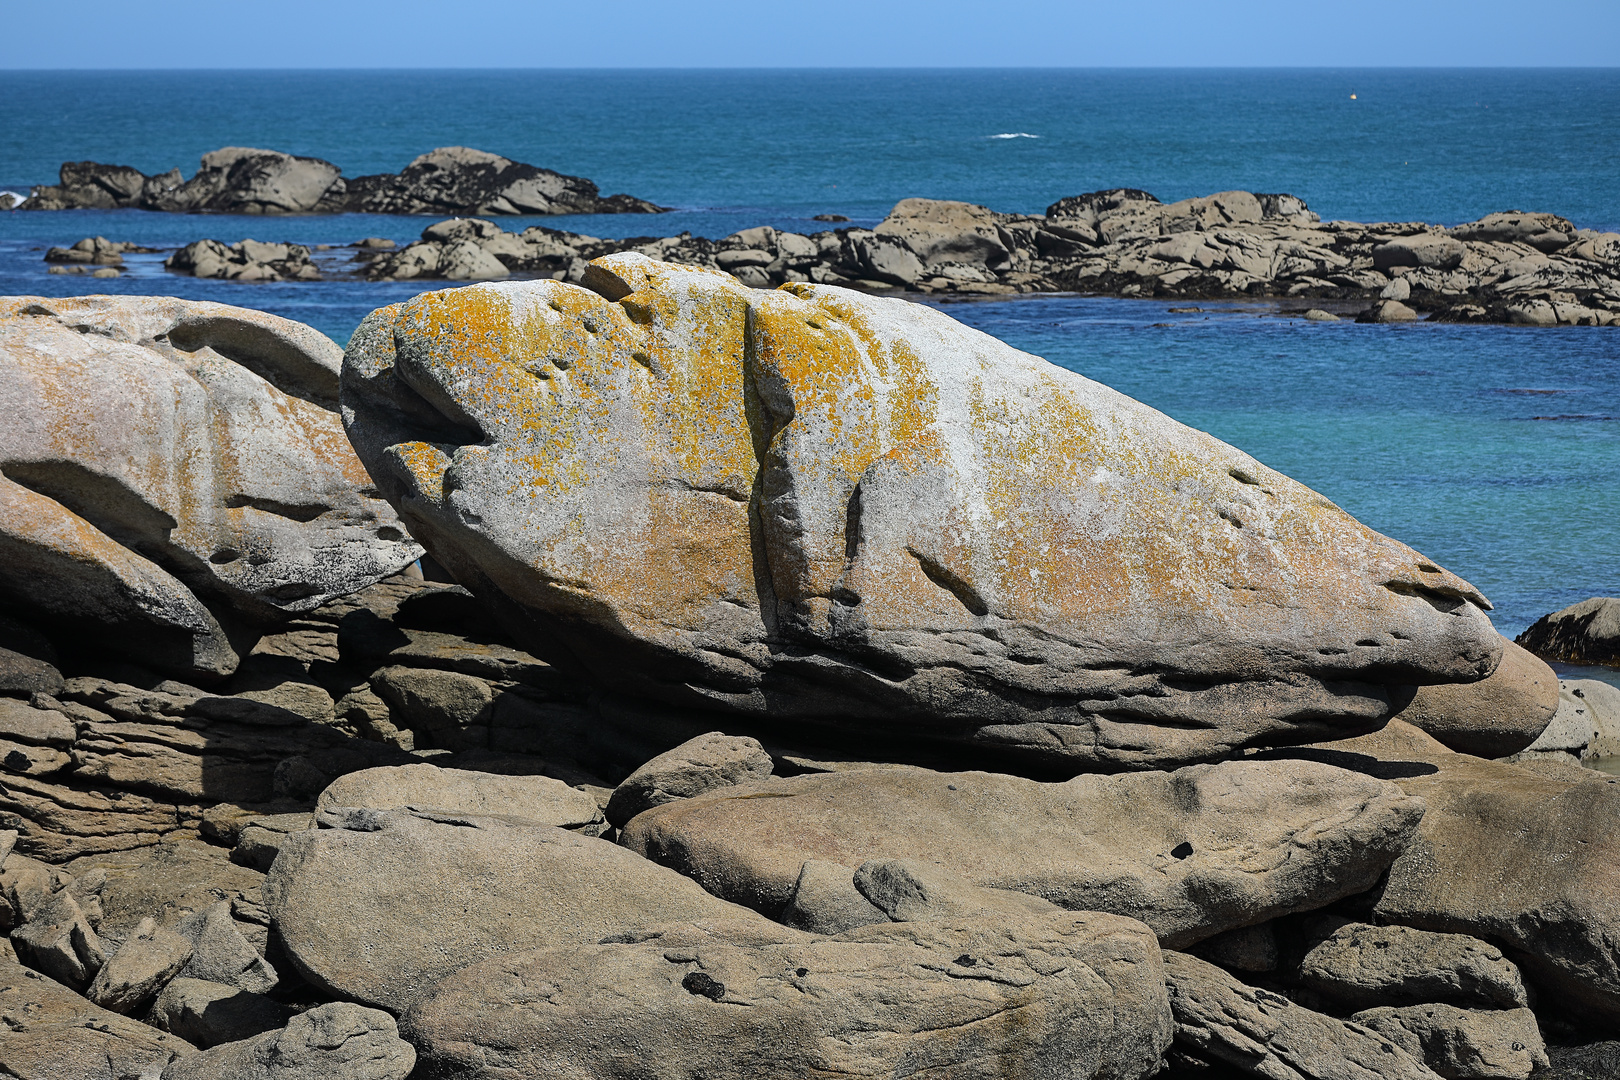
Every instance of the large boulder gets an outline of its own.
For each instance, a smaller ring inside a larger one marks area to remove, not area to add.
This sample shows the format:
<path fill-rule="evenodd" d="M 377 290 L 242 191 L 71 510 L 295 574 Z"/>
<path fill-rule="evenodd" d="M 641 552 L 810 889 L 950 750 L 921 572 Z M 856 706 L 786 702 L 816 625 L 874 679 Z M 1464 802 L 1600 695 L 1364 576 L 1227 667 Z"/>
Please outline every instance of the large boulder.
<path fill-rule="evenodd" d="M 624 195 L 601 197 L 596 185 L 589 180 L 514 161 L 489 152 L 462 147 L 440 147 L 416 158 L 398 175 L 359 176 L 347 184 L 342 208 L 357 212 L 418 214 L 423 213 L 457 214 L 478 216 L 633 212 L 654 213 L 664 209 L 649 202 Z"/>
<path fill-rule="evenodd" d="M 1292 976 L 1306 987 L 1350 1010 L 1387 1006 L 1402 1006 L 1441 1003 L 1465 1008 L 1512 1009 L 1528 1007 L 1529 999 L 1518 968 L 1495 947 L 1466 935 L 1433 933 L 1399 925 L 1373 926 L 1332 918 L 1320 940 L 1311 943 Z"/>
<path fill-rule="evenodd" d="M 709 895 L 691 881 L 605 841 L 550 827 L 522 826 L 464 815 L 449 825 L 392 811 L 359 811 L 350 816 L 355 828 L 322 829 L 289 835 L 264 884 L 263 894 L 289 958 L 306 979 L 329 994 L 399 1012 L 448 973 L 492 956 L 556 944 L 592 942 L 654 922 L 744 918 L 752 913 Z"/>
<path fill-rule="evenodd" d="M 1422 686 L 1398 718 L 1430 734 L 1451 749 L 1482 757 L 1494 758 L 1512 755 L 1532 745 L 1543 733 L 1559 707 L 1559 679 L 1544 661 L 1515 643 L 1505 641 L 1502 661 L 1491 675 L 1478 683 Z"/>
<path fill-rule="evenodd" d="M 592 796 L 548 776 L 512 776 L 457 769 L 443 769 L 427 763 L 366 769 L 341 777 L 321 793 L 316 807 L 324 812 L 343 807 L 382 809 L 413 808 L 480 816 L 498 815 L 532 824 L 577 828 L 601 820 L 601 810 Z"/>
<path fill-rule="evenodd" d="M 937 270 L 953 262 L 994 267 L 1004 266 L 1010 259 L 1009 249 L 998 228 L 999 215 L 984 207 L 963 202 L 913 198 L 900 201 L 873 231 L 879 236 L 888 236 L 900 241 L 916 255 L 925 270 Z"/>
<path fill-rule="evenodd" d="M 146 201 L 154 210 L 248 214 L 308 213 L 316 210 L 334 186 L 341 192 L 340 168 L 319 158 L 297 156 L 278 151 L 241 147 L 226 147 L 202 155 L 199 172 L 183 184 L 157 195 L 148 190 Z"/>
<path fill-rule="evenodd" d="M 177 1057 L 196 1053 L 194 1047 L 176 1036 L 157 1030 L 138 1021 L 98 1007 L 66 987 L 0 955 L 0 1069 L 0 1075 L 26 1080 L 131 1080 L 156 1076 Z"/>
<path fill-rule="evenodd" d="M 1377 727 L 1423 683 L 1476 681 L 1493 671 L 1502 650 L 1476 590 L 1404 546 L 1369 530 L 1323 498 L 1236 450 L 1107 388 L 1021 352 L 920 305 L 803 283 L 757 292 L 726 275 L 622 254 L 592 262 L 581 286 L 546 280 L 434 292 L 372 313 L 353 338 L 345 365 L 345 419 L 356 450 L 416 535 L 463 585 L 501 605 L 527 648 L 619 695 L 902 741 L 946 742 L 1065 768 L 1157 768 L 1222 757 L 1243 746 L 1345 735 Z"/>
<path fill-rule="evenodd" d="M 292 1017 L 285 1028 L 237 1042 L 223 1044 L 179 1060 L 163 1072 L 161 1080 L 406 1080 L 417 1062 L 414 1049 L 399 1037 L 394 1018 L 385 1013 L 346 1002 L 326 1003 Z"/>
<path fill-rule="evenodd" d="M 1448 1080 L 1527 1080 L 1536 1070 L 1549 1067 L 1547 1051 L 1534 1013 L 1528 1009 L 1470 1010 L 1444 1004 L 1399 1007 L 1384 1006 L 1357 1013 L 1351 1019 L 1386 1038 Z"/>
<path fill-rule="evenodd" d="M 764 780 L 771 776 L 775 764 L 756 739 L 711 732 L 690 740 L 652 759 L 631 773 L 615 790 L 605 810 L 608 822 L 620 828 L 644 810 L 722 787 Z"/>
<path fill-rule="evenodd" d="M 1567 219 L 1549 213 L 1535 212 L 1506 211 L 1489 214 L 1478 220 L 1453 227 L 1447 231 L 1457 239 L 1474 242 L 1524 243 L 1544 252 L 1554 252 L 1576 241 L 1574 224 Z"/>
<path fill-rule="evenodd" d="M 1409 847 L 1394 861 L 1375 911 L 1380 921 L 1481 938 L 1499 946 L 1539 991 L 1538 1007 L 1609 1023 L 1620 1022 L 1620 828 L 1620 780 L 1592 771 L 1565 768 L 1556 775 L 1452 752 L 1421 731 L 1397 720 L 1376 734 L 1302 750 L 1273 752 L 1336 762 L 1392 777 L 1407 793 L 1423 798 L 1428 808 Z"/>
<path fill-rule="evenodd" d="M 1620 666 L 1620 598 L 1594 597 L 1542 617 L 1516 638 L 1516 642 L 1544 660 L 1576 664 Z"/>
<path fill-rule="evenodd" d="M 791 903 L 807 860 L 855 867 L 875 859 L 912 859 L 938 864 L 978 885 L 1032 893 L 1072 910 L 1106 911 L 1138 918 L 1152 927 L 1167 947 L 1180 947 L 1228 929 L 1325 904 L 1372 886 L 1412 835 L 1424 808 L 1394 785 L 1344 770 L 1299 763 L 1231 762 L 1176 771 L 1080 777 L 1058 785 L 991 773 L 939 773 L 918 769 L 873 769 L 809 775 L 729 788 L 647 810 L 628 823 L 621 840 L 629 848 L 690 875 L 715 894 L 777 918 Z"/>
<path fill-rule="evenodd" d="M 1172 1033 L 1159 952 L 1147 928 L 1132 920 L 1091 912 L 1043 918 L 950 919 L 866 927 L 823 939 L 772 925 L 662 926 L 605 941 L 498 957 L 449 976 L 407 1014 L 402 1029 L 420 1050 L 423 1077 L 480 1080 L 559 1073 L 581 1080 L 654 1075 L 678 1080 L 738 1076 L 893 1076 L 917 1073 L 964 1078 L 1079 1077 L 1130 1080 L 1154 1074 Z"/>
<path fill-rule="evenodd" d="M 297 322 L 222 304 L 147 297 L 19 298 L 0 300 L 0 407 L 11 420 L 0 431 L 0 592 L 26 612 L 190 681 L 216 680 L 234 670 L 238 657 L 220 618 L 275 619 L 315 607 L 405 567 L 420 554 L 347 445 L 336 413 L 340 351 L 328 338 Z"/>

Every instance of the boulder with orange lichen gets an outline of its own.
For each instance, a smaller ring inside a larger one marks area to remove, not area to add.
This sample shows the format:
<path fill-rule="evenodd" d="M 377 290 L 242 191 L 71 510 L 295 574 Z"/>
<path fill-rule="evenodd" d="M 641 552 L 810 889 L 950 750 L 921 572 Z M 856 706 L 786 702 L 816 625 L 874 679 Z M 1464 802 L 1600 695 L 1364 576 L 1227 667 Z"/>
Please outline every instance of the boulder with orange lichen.
<path fill-rule="evenodd" d="M 1018 351 L 924 306 L 805 283 L 759 292 L 725 274 L 623 254 L 596 260 L 580 285 L 538 280 L 432 293 L 374 312 L 356 333 L 344 364 L 344 419 L 355 449 L 412 531 L 459 581 L 498 604 L 528 647 L 614 694 L 845 737 L 977 747 L 1009 760 L 1060 768 L 1158 768 L 1223 757 L 1244 746 L 1342 737 L 1376 728 L 1422 684 L 1476 681 L 1494 670 L 1502 648 L 1474 588 L 1256 460 L 1104 386 Z"/>
<path fill-rule="evenodd" d="M 0 408 L 8 420 L 0 431 L 0 597 L 32 617 L 186 679 L 203 682 L 232 672 L 238 656 L 220 620 L 273 620 L 358 589 L 414 561 L 420 553 L 349 448 L 336 413 L 341 350 L 322 334 L 291 320 L 219 304 L 150 297 L 20 298 L 0 299 Z"/>

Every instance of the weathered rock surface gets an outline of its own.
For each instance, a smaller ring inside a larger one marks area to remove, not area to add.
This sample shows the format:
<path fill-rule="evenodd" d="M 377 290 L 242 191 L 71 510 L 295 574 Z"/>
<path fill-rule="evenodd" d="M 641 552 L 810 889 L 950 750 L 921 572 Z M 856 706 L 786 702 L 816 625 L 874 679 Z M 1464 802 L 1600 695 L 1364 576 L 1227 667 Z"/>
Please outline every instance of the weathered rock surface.
<path fill-rule="evenodd" d="M 1430 734 L 1452 750 L 1494 759 L 1517 753 L 1534 743 L 1547 727 L 1558 707 L 1559 681 L 1548 664 L 1518 645 L 1507 641 L 1499 667 L 1486 679 L 1473 684 L 1445 684 L 1420 687 L 1413 701 L 1399 713 L 1400 719 Z"/>
<path fill-rule="evenodd" d="M 1292 752 L 1392 776 L 1407 793 L 1421 797 L 1428 806 L 1413 840 L 1391 867 L 1388 882 L 1375 909 L 1379 920 L 1438 932 L 1467 934 L 1499 945 L 1538 989 L 1538 1007 L 1612 1023 L 1620 1018 L 1620 833 L 1612 825 L 1620 816 L 1620 780 L 1595 771 L 1567 770 L 1585 776 L 1575 781 L 1451 752 L 1423 733 L 1397 720 L 1376 734 Z"/>
<path fill-rule="evenodd" d="M 1524 1009 L 1530 1003 L 1518 968 L 1491 944 L 1464 935 L 1426 932 L 1405 926 L 1374 926 L 1335 919 L 1338 928 L 1322 927 L 1325 935 L 1307 950 L 1295 974 L 1302 984 L 1352 1010 L 1386 1006 L 1445 1004 L 1463 1008 Z"/>
<path fill-rule="evenodd" d="M 207 239 L 191 243 L 167 258 L 164 264 L 167 269 L 197 277 L 253 282 L 299 280 L 319 280 L 321 275 L 310 257 L 310 249 L 304 245 L 283 243 L 266 243 L 249 239 L 230 245 L 217 240 Z"/>
<path fill-rule="evenodd" d="M 1159 953 L 1150 933 L 1135 921 L 1091 912 L 993 921 L 955 919 L 865 927 L 834 938 L 817 938 L 771 924 L 664 926 L 593 943 L 497 957 L 449 976 L 408 1012 L 402 1027 L 419 1048 L 424 1076 L 478 1079 L 549 1074 L 565 1061 L 570 1076 L 606 1079 L 621 1076 L 890 1076 L 912 1070 L 955 1077 L 1060 1076 L 1132 1079 L 1153 1074 L 1172 1034 Z"/>
<path fill-rule="evenodd" d="M 63 163 L 58 185 L 37 186 L 19 208 L 27 210 L 136 208 L 160 211 L 264 214 L 361 212 L 372 213 L 548 214 L 657 212 L 664 208 L 627 195 L 600 196 L 595 183 L 464 147 L 442 147 L 415 158 L 400 174 L 367 175 L 344 181 L 337 166 L 321 159 L 252 148 L 228 147 L 202 155 L 200 171 L 184 182 L 178 169 L 149 177 L 132 168 L 88 162 Z"/>
<path fill-rule="evenodd" d="M 259 1035 L 245 1041 L 223 1044 L 179 1060 L 162 1073 L 163 1080 L 405 1080 L 416 1064 L 414 1048 L 398 1037 L 395 1020 L 386 1013 L 345 1002 L 323 1004 L 293 1017 L 284 1029 Z"/>
<path fill-rule="evenodd" d="M 180 973 L 188 978 L 205 980 L 256 993 L 268 992 L 277 986 L 279 978 L 275 970 L 241 932 L 232 916 L 233 904 L 223 900 L 201 911 L 191 914 L 176 924 L 173 931 L 190 942 L 193 954 Z"/>
<path fill-rule="evenodd" d="M 345 807 L 430 810 L 452 814 L 497 815 L 534 825 L 576 828 L 601 820 L 601 812 L 592 796 L 547 776 L 510 776 L 459 769 L 442 769 L 430 763 L 364 769 L 340 778 L 321 793 L 317 807 L 322 811 Z"/>
<path fill-rule="evenodd" d="M 84 991 L 107 959 L 100 939 L 70 890 L 64 889 L 50 896 L 38 910 L 24 912 L 27 922 L 11 931 L 10 942 L 20 962 L 75 990 Z"/>
<path fill-rule="evenodd" d="M 1204 1058 L 1232 1065 L 1247 1073 L 1283 1080 L 1433 1080 L 1436 1074 L 1392 1039 L 1367 1028 L 1300 1007 L 1279 994 L 1245 985 L 1213 965 L 1182 953 L 1166 951 L 1163 958 L 1178 1046 L 1187 1046 Z"/>
<path fill-rule="evenodd" d="M 646 809 L 726 786 L 762 781 L 770 777 L 774 766 L 771 758 L 756 739 L 709 732 L 654 758 L 636 770 L 617 787 L 606 809 L 608 821 L 619 828 Z"/>
<path fill-rule="evenodd" d="M 151 918 L 144 919 L 101 968 L 86 991 L 86 997 L 96 1004 L 115 1012 L 130 1015 L 144 1010 L 190 961 L 193 953 L 192 943 L 180 934 L 158 927 Z"/>
<path fill-rule="evenodd" d="M 1594 679 L 1558 680 L 1557 710 L 1535 741 L 1507 760 L 1519 764 L 1552 761 L 1575 765 L 1613 758 L 1620 754 L 1620 687 Z"/>
<path fill-rule="evenodd" d="M 214 611 L 256 618 L 284 617 L 361 587 L 410 563 L 420 554 L 346 445 L 335 413 L 339 352 L 331 341 L 305 325 L 227 305 L 158 298 L 94 297 L 58 300 L 22 297 L 0 302 L 0 404 L 13 419 L 0 433 L 0 589 L 19 610 L 80 628 L 108 646 L 187 680 L 216 680 L 236 668 L 237 654 Z"/>
<path fill-rule="evenodd" d="M 1576 664 L 1620 666 L 1620 598 L 1593 597 L 1543 617 L 1518 636 L 1516 642 L 1544 660 Z"/>
<path fill-rule="evenodd" d="M 1441 1003 L 1403 1007 L 1379 1007 L 1356 1014 L 1352 1019 L 1390 1040 L 1447 1080 L 1527 1080 L 1536 1069 L 1550 1065 L 1535 1014 L 1528 1009 L 1468 1010 Z"/>
<path fill-rule="evenodd" d="M 435 292 L 372 314 L 353 337 L 344 372 L 347 428 L 359 455 L 441 565 L 480 596 L 509 602 L 527 647 L 619 695 L 905 740 L 966 744 L 1057 767 L 1149 768 L 1222 757 L 1243 746 L 1352 733 L 1377 727 L 1414 683 L 1477 680 L 1494 669 L 1502 647 L 1470 586 L 1243 454 L 1106 388 L 1015 350 L 923 306 L 809 285 L 763 294 L 720 275 L 622 255 L 591 264 L 591 290 L 544 281 Z"/>
<path fill-rule="evenodd" d="M 170 982 L 154 1002 L 149 1021 L 162 1030 L 172 1033 L 200 1048 L 240 1041 L 285 1027 L 296 1011 L 264 995 L 204 980 L 181 977 Z"/>
<path fill-rule="evenodd" d="M 510 234 L 487 222 L 446 221 L 430 227 L 409 249 L 367 262 L 362 271 L 371 278 L 466 280 L 470 266 L 481 263 L 487 276 L 514 272 L 582 282 L 589 260 L 629 250 L 654 259 L 722 270 L 755 289 L 802 281 L 866 289 L 988 295 L 1064 291 L 1166 298 L 1268 296 L 1301 305 L 1291 313 L 1337 318 L 1310 304 L 1310 299 L 1365 304 L 1362 321 L 1406 321 L 1419 318 L 1553 325 L 1612 325 L 1620 320 L 1620 234 L 1580 230 L 1555 215 L 1494 215 L 1450 230 L 1416 223 L 1321 222 L 1294 196 L 1231 191 L 1166 205 L 1142 190 L 1118 189 L 1061 199 L 1040 216 L 997 213 L 965 202 L 903 199 L 875 229 L 845 228 L 804 236 L 763 225 L 714 241 L 690 235 L 612 240 L 536 227 Z"/>
<path fill-rule="evenodd" d="M 129 1080 L 156 1076 L 177 1056 L 195 1053 L 195 1048 L 179 1038 L 94 1005 L 67 988 L 0 955 L 0 1019 L 4 1032 L 0 1037 L 0 1074 L 20 1080 Z"/>
<path fill-rule="evenodd" d="M 1421 802 L 1402 795 L 1393 784 L 1329 767 L 1231 762 L 1164 773 L 1083 775 L 1063 784 L 1046 784 L 1000 774 L 877 769 L 796 777 L 727 789 L 645 811 L 624 828 L 623 845 L 689 875 L 715 894 L 776 917 L 791 903 L 807 859 L 858 867 L 872 859 L 908 859 L 939 865 L 981 886 L 1026 892 L 1070 909 L 1125 913 L 1150 925 L 1168 947 L 1181 947 L 1224 930 L 1328 903 L 1371 886 L 1409 839 L 1423 811 Z"/>
<path fill-rule="evenodd" d="M 612 844 L 554 828 L 514 826 L 483 818 L 484 827 L 444 824 L 390 811 L 368 811 L 360 820 L 376 831 L 323 829 L 290 836 L 263 887 L 264 898 L 292 962 L 311 983 L 332 994 L 399 1012 L 448 973 L 492 956 L 551 944 L 593 942 L 655 922 L 745 917 L 750 913 L 707 894 L 691 881 Z"/>

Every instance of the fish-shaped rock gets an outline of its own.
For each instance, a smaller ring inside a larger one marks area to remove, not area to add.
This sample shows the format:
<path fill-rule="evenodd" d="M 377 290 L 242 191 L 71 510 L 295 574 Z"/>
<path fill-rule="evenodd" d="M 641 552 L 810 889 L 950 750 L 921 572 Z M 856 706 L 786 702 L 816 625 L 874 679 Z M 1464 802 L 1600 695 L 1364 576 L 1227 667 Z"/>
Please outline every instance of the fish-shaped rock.
<path fill-rule="evenodd" d="M 1348 736 L 1376 728 L 1422 684 L 1479 680 L 1494 669 L 1502 649 L 1473 587 L 1253 458 L 1117 392 L 973 330 L 926 306 L 807 283 L 754 291 L 726 275 L 621 253 L 591 263 L 582 286 L 554 281 L 500 283 L 432 293 L 374 312 L 355 334 L 345 360 L 342 409 L 354 448 L 413 533 L 460 582 L 501 603 L 530 649 L 570 666 L 610 693 L 747 717 L 779 727 L 979 748 L 1068 769 L 1162 768 L 1221 757 L 1246 746 Z"/>

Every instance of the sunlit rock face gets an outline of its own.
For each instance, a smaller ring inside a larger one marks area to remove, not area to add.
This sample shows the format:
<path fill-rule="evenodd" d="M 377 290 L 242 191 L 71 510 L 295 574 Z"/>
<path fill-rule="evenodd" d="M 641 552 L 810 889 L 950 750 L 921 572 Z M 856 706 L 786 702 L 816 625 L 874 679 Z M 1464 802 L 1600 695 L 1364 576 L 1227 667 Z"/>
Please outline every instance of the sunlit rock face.
<path fill-rule="evenodd" d="M 336 411 L 341 349 L 309 326 L 248 309 L 168 298 L 99 296 L 73 299 L 0 298 L 0 601 L 25 616 L 96 637 L 117 651 L 179 677 L 204 681 L 231 673 L 238 657 L 220 620 L 274 621 L 358 589 L 413 562 L 421 554 L 348 446 Z"/>
<path fill-rule="evenodd" d="M 737 714 L 791 729 L 992 748 L 1029 762 L 1079 769 L 1158 768 L 1221 757 L 1245 746 L 1339 737 L 1375 728 L 1410 697 L 1410 685 L 1479 679 L 1495 668 L 1501 647 L 1473 587 L 1245 454 L 1106 387 L 1015 349 L 922 305 L 806 283 L 753 291 L 723 273 L 669 265 L 627 253 L 592 263 L 584 287 L 553 281 L 501 283 L 433 293 L 373 313 L 353 338 L 344 367 L 343 416 L 356 451 L 412 531 L 460 581 L 505 605 L 532 648 L 570 664 L 609 693 Z"/>

